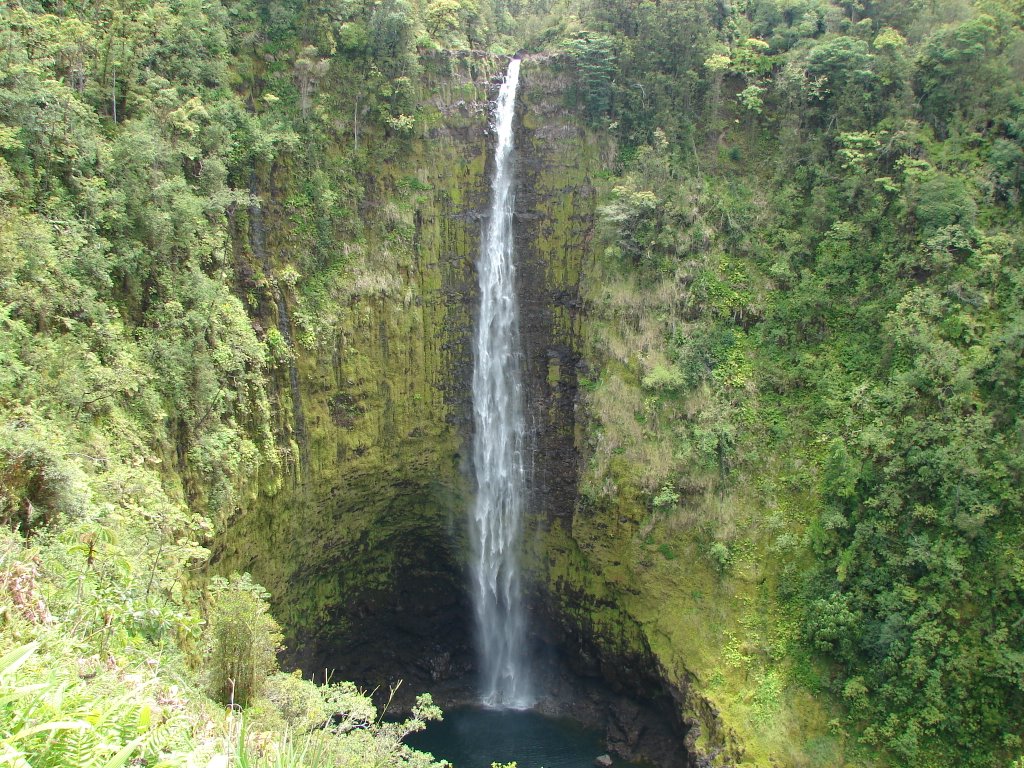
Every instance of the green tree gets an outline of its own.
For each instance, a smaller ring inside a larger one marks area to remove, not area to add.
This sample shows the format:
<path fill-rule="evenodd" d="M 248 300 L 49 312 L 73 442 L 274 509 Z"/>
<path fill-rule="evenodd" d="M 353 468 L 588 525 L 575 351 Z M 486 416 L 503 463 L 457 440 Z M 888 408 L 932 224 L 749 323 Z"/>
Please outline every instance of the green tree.
<path fill-rule="evenodd" d="M 221 702 L 246 706 L 259 695 L 267 679 L 277 668 L 276 655 L 281 647 L 282 634 L 278 625 L 269 612 L 268 593 L 247 574 L 236 574 L 227 577 L 213 577 L 208 588 L 209 598 L 206 660 L 204 666 L 210 694 Z"/>
<path fill-rule="evenodd" d="M 474 0 L 435 0 L 426 7 L 425 22 L 429 34 L 445 47 L 453 48 L 478 46 L 485 37 L 484 23 L 479 7 Z"/>
<path fill-rule="evenodd" d="M 565 43 L 565 47 L 572 57 L 580 72 L 582 93 L 587 116 L 593 121 L 607 113 L 611 107 L 612 87 L 612 80 L 615 70 L 615 42 L 610 36 L 592 32 L 581 32 L 574 38 Z"/>
<path fill-rule="evenodd" d="M 914 78 L 914 88 L 921 102 L 923 116 L 941 134 L 945 134 L 947 125 L 951 117 L 977 116 L 990 97 L 995 77 L 993 51 L 997 43 L 997 25 L 992 17 L 983 15 L 952 27 L 938 30 L 925 42 L 919 55 Z"/>
<path fill-rule="evenodd" d="M 822 108 L 821 127 L 827 129 L 836 127 L 847 130 L 868 126 L 874 113 L 878 80 L 873 70 L 874 59 L 865 41 L 846 36 L 838 36 L 826 40 L 816 45 L 808 51 L 806 59 L 806 70 L 809 80 L 808 95 L 812 104 L 820 103 Z"/>

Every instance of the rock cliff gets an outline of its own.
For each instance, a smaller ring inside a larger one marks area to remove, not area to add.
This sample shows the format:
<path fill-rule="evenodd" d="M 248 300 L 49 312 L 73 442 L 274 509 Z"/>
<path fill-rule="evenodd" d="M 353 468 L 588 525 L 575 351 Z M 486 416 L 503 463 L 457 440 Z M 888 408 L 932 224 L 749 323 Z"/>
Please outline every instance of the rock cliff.
<path fill-rule="evenodd" d="M 378 686 L 404 677 L 406 690 L 435 690 L 444 704 L 468 695 L 473 661 L 465 577 L 465 516 L 471 491 L 469 386 L 476 291 L 475 263 L 488 190 L 490 147 L 487 110 L 505 63 L 500 57 L 471 53 L 427 59 L 419 86 L 423 130 L 363 180 L 362 235 L 358 257 L 346 263 L 353 289 L 335 300 L 338 323 L 327 344 L 301 345 L 301 320 L 289 315 L 295 297 L 283 276 L 290 262 L 297 224 L 289 204 L 304 182 L 286 162 L 256 170 L 251 187 L 259 201 L 235 222 L 241 290 L 258 295 L 259 323 L 278 330 L 293 354 L 279 363 L 274 390 L 285 472 L 254 481 L 249 503 L 230 520 L 215 548 L 215 569 L 249 571 L 272 592 L 275 613 L 287 632 L 286 660 L 306 672 Z M 526 560 L 535 645 L 542 662 L 575 674 L 554 684 L 566 700 L 555 708 L 605 725 L 611 745 L 624 755 L 647 755 L 668 766 L 690 763 L 699 703 L 682 669 L 666 669 L 641 627 L 622 607 L 602 560 L 587 559 L 573 533 L 573 521 L 582 514 L 613 537 L 617 512 L 579 509 L 580 450 L 584 425 L 578 393 L 587 330 L 582 281 L 593 258 L 598 178 L 612 160 L 612 146 L 578 117 L 573 67 L 565 58 L 533 57 L 524 63 L 516 123 L 517 161 L 515 223 L 530 438 L 531 491 Z"/>

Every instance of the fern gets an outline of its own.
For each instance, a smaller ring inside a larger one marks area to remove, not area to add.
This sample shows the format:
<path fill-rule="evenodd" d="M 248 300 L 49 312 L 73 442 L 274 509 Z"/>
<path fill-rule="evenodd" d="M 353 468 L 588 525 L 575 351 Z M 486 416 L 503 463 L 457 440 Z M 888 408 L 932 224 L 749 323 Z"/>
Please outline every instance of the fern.
<path fill-rule="evenodd" d="M 182 740 L 180 735 L 188 730 L 184 715 L 174 712 L 161 722 L 154 724 L 153 709 L 146 695 L 147 682 L 130 686 L 119 695 L 109 696 L 112 685 L 124 686 L 124 680 L 113 676 L 106 680 L 85 682 L 66 669 L 56 668 L 46 671 L 26 669 L 26 665 L 39 645 L 32 642 L 0 657 L 0 767 L 5 768 L 122 768 L 132 757 L 158 758 L 163 750 Z"/>
<path fill-rule="evenodd" d="M 39 642 L 32 642 L 12 650 L 0 658 L 0 679 L 13 675 L 31 656 L 38 649 Z"/>
<path fill-rule="evenodd" d="M 106 763 L 102 764 L 102 768 L 123 768 L 131 757 L 139 748 L 142 736 L 123 747 L 113 756 Z"/>
<path fill-rule="evenodd" d="M 83 728 L 65 732 L 50 751 L 48 764 L 55 766 L 59 765 L 77 768 L 95 768 L 99 763 L 100 756 L 99 752 L 100 742 L 99 734 L 92 728 Z"/>
<path fill-rule="evenodd" d="M 142 708 L 136 704 L 122 708 L 108 710 L 105 719 L 116 717 L 108 726 L 109 733 L 117 739 L 120 744 L 126 744 L 137 738 L 140 734 L 140 720 Z"/>
<path fill-rule="evenodd" d="M 140 745 L 140 752 L 143 757 L 150 758 L 156 758 L 163 752 L 169 749 L 180 736 L 180 732 L 187 730 L 188 722 L 185 716 L 179 712 L 173 712 L 161 723 L 148 729 L 143 735 Z"/>

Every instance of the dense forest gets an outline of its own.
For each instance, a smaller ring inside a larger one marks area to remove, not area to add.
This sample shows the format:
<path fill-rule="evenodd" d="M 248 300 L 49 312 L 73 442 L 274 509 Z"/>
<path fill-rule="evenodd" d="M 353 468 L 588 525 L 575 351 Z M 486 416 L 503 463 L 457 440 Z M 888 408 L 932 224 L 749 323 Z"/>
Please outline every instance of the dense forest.
<path fill-rule="evenodd" d="M 782 765 L 1012 766 L 1024 760 L 1024 5 L 1018 0 L 734 0 L 496 0 L 368 1 L 137 0 L 0 0 L 0 749 L 0 763 L 21 766 L 203 765 L 220 755 L 238 765 L 432 765 L 401 740 L 439 714 L 427 696 L 404 722 L 385 721 L 353 684 L 317 685 L 277 669 L 281 630 L 269 613 L 266 592 L 247 575 L 213 575 L 206 566 L 211 542 L 240 511 L 304 466 L 300 420 L 280 429 L 292 360 L 331 345 L 352 297 L 394 292 L 402 253 L 414 247 L 406 213 L 420 191 L 415 177 L 384 185 L 381 172 L 428 132 L 424 71 L 449 51 L 550 52 L 575 78 L 570 109 L 616 149 L 596 184 L 599 220 L 587 271 L 579 516 L 594 518 L 629 503 L 643 515 L 623 546 L 635 563 L 635 582 L 682 635 L 665 643 L 715 661 L 700 682 L 747 751 L 744 764 L 778 764 L 777 743 L 814 732 Z M 707 604 L 671 581 L 690 558 L 753 608 L 711 652 L 674 606 Z M 251 233 L 261 213 L 257 184 L 272 167 L 292 178 L 287 268 L 272 267 Z"/>
<path fill-rule="evenodd" d="M 1005 764 L 1021 742 L 1021 473 L 1022 469 L 1021 198 L 1024 177 L 1020 5 L 751 3 L 732 8 L 683 4 L 596 6 L 589 33 L 570 44 L 585 76 L 587 107 L 616 121 L 623 163 L 602 212 L 608 229 L 602 308 L 609 329 L 607 354 L 624 369 L 607 368 L 591 394 L 604 437 L 595 455 L 649 490 L 653 506 L 674 504 L 678 495 L 740 483 L 762 500 L 763 518 L 704 520 L 707 556 L 724 568 L 744 554 L 778 561 L 777 588 L 794 636 L 764 642 L 766 677 L 783 654 L 812 687 L 829 688 L 843 703 L 843 725 L 899 765 Z M 815 653 L 828 662 L 822 678 L 802 661 Z M 646 415 L 639 440 L 633 436 L 636 412 Z M 597 467 L 594 485 L 617 471 Z M 601 69 L 615 52 L 616 70 Z"/>

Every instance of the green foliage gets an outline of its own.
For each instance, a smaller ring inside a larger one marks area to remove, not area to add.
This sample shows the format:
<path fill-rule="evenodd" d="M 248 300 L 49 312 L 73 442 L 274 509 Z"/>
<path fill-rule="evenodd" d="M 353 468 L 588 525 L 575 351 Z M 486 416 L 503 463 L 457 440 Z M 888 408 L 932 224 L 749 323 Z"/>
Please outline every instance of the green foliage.
<path fill-rule="evenodd" d="M 483 22 L 478 4 L 472 0 L 434 0 L 427 7 L 425 13 L 425 24 L 432 37 L 445 47 L 451 48 L 468 47 L 472 48 L 478 46 L 485 36 L 485 32 L 482 28 Z"/>
<path fill-rule="evenodd" d="M 410 734 L 421 731 L 429 721 L 441 719 L 441 713 L 427 694 L 418 697 L 409 717 L 398 722 L 379 716 L 370 699 L 349 683 L 326 686 L 317 686 L 296 676 L 277 675 L 270 682 L 270 695 L 275 698 L 288 691 L 285 702 L 275 699 L 273 707 L 260 704 L 230 722 L 234 743 L 234 758 L 238 765 L 253 768 L 395 768 L 440 768 L 445 764 L 435 762 L 431 756 L 409 748 L 403 742 Z M 267 725 L 268 711 L 285 718 L 288 726 L 270 731 L 276 737 L 268 743 L 267 732 L 256 729 Z M 304 703 L 297 708 L 293 706 L 300 700 Z"/>
<path fill-rule="evenodd" d="M 635 264 L 643 263 L 656 264 L 658 255 L 658 236 L 661 230 L 662 202 L 653 191 L 646 189 L 637 189 L 635 179 L 627 179 L 626 183 L 616 186 L 613 190 L 612 201 L 600 210 L 603 220 L 614 226 L 614 230 L 617 236 L 617 250 L 615 254 L 628 258 Z"/>
<path fill-rule="evenodd" d="M 563 44 L 579 68 L 583 99 L 587 115 L 591 120 L 595 120 L 607 112 L 611 104 L 612 80 L 615 70 L 615 45 L 613 37 L 591 32 L 582 32 Z"/>
<path fill-rule="evenodd" d="M 40 643 L 34 642 L 13 649 L 0 660 L 0 698 L 5 703 L 0 715 L 0 760 L 17 768 L 40 768 L 72 766 L 79 768 L 121 768 L 133 761 L 151 760 L 161 757 L 161 765 L 182 765 L 181 755 L 171 756 L 165 749 L 172 744 L 182 745 L 187 737 L 182 718 L 172 708 L 160 707 L 142 686 L 119 693 L 116 680 L 106 673 L 90 684 L 61 668 L 43 669 L 33 662 Z"/>
<path fill-rule="evenodd" d="M 925 4 L 751 3 L 727 7 L 696 3 L 683 12 L 602 0 L 592 5 L 592 27 L 615 37 L 619 54 L 610 115 L 619 133 L 621 169 L 602 194 L 602 257 L 591 283 L 596 354 L 603 363 L 589 399 L 596 424 L 590 486 L 618 493 L 640 481 L 651 494 L 669 477 L 688 501 L 669 517 L 673 540 L 692 544 L 724 582 L 739 584 L 756 572 L 765 580 L 756 597 L 780 612 L 766 623 L 789 636 L 745 690 L 751 704 L 740 716 L 766 723 L 808 681 L 849 713 L 833 729 L 891 764 L 1002 766 L 1017 756 L 1024 733 L 1012 714 L 1024 708 L 1018 671 L 1024 647 L 1021 547 L 1020 331 L 1024 306 L 1018 275 L 1024 250 L 1020 216 L 1021 26 L 1018 6 L 998 1 L 943 14 Z M 744 627 L 737 649 L 754 644 L 752 629 Z M 659 457 L 659 479 L 650 481 L 651 455 Z"/>
<path fill-rule="evenodd" d="M 937 30 L 922 46 L 915 74 L 915 89 L 921 98 L 923 115 L 937 128 L 943 129 L 951 115 L 971 116 L 983 106 L 987 88 L 998 75 L 991 70 L 996 59 L 989 54 L 997 44 L 998 32 L 995 21 L 990 15 L 981 15 L 952 27 Z"/>
<path fill-rule="evenodd" d="M 233 574 L 229 577 L 213 577 L 208 588 L 210 599 L 208 614 L 208 641 L 205 666 L 210 694 L 223 703 L 245 707 L 259 695 L 268 678 L 276 668 L 276 657 L 282 638 L 280 628 L 269 613 L 268 594 L 263 588 L 253 582 L 248 574 Z"/>
<path fill-rule="evenodd" d="M 733 556 L 727 545 L 719 541 L 714 541 L 708 549 L 708 556 L 718 573 L 722 576 L 729 571 L 733 562 Z"/>
<path fill-rule="evenodd" d="M 184 1 L 115 24 L 101 47 L 103 16 L 41 15 L 16 7 L 0 21 L 4 45 L 0 97 L 6 125 L 2 169 L 9 169 L 8 190 L 0 207 L 0 237 L 4 252 L 0 302 L 5 308 L 1 347 L 9 374 L 3 382 L 4 424 L 26 437 L 33 430 L 53 444 L 96 461 L 28 453 L 9 455 L 5 498 L 22 509 L 20 523 L 31 528 L 25 509 L 40 507 L 40 517 L 83 512 L 81 493 L 76 508 L 58 499 L 60 483 L 40 483 L 38 478 L 67 476 L 79 466 L 85 477 L 105 474 L 110 456 L 97 456 L 95 449 L 73 450 L 77 442 L 119 434 L 118 441 L 148 446 L 151 458 L 161 442 L 177 441 L 184 447 L 182 472 L 203 481 L 192 489 L 216 513 L 234 501 L 237 473 L 270 459 L 269 406 L 262 377 L 265 353 L 240 303 L 232 295 L 223 271 L 227 243 L 226 210 L 239 197 L 228 182 L 240 159 L 231 132 L 248 121 L 239 99 L 215 87 L 225 74 L 223 18 Z M 155 29 L 166 40 L 157 48 L 151 37 Z"/>
<path fill-rule="evenodd" d="M 824 109 L 844 126 L 864 126 L 870 120 L 872 107 L 876 105 L 876 89 L 877 77 L 874 73 L 872 56 L 865 41 L 845 36 L 838 36 L 826 40 L 811 48 L 807 54 L 806 65 L 812 99 L 822 102 Z"/>
<path fill-rule="evenodd" d="M 681 389 L 685 383 L 685 379 L 682 373 L 676 369 L 658 365 L 654 367 L 650 372 L 643 377 L 642 383 L 643 388 L 655 391 L 662 391 L 671 392 Z"/>
<path fill-rule="evenodd" d="M 890 316 L 887 337 L 893 340 L 893 368 L 886 380 L 859 394 L 855 405 L 868 428 L 835 456 L 843 481 L 830 484 L 825 497 L 832 511 L 829 535 L 821 546 L 836 566 L 836 580 L 817 584 L 833 592 L 818 599 L 810 624 L 813 638 L 848 663 L 876 696 L 856 698 L 855 712 L 880 724 L 866 735 L 889 745 L 905 759 L 914 760 L 928 734 L 973 734 L 961 743 L 965 748 L 981 735 L 991 744 L 1013 734 L 1014 725 L 996 713 L 1020 708 L 1024 692 L 999 685 L 1015 673 L 1015 619 L 1003 609 L 1022 600 L 1021 586 L 1012 575 L 1014 558 L 1005 548 L 1020 535 L 1011 521 L 1023 502 L 1012 480 L 1018 460 L 999 431 L 1000 391 L 983 390 L 991 363 L 990 350 L 1002 342 L 981 335 L 972 347 L 963 346 L 957 324 L 949 320 L 966 309 L 922 288 L 910 291 Z M 840 605 L 845 629 L 837 636 L 835 605 Z M 987 691 L 984 698 L 960 695 L 963 689 Z M 869 662 L 860 655 L 866 647 L 874 649 Z M 911 688 L 919 693 L 912 701 L 902 697 Z"/>
<path fill-rule="evenodd" d="M 415 23 L 412 6 L 403 0 L 388 0 L 375 5 L 369 21 L 369 48 L 371 55 L 384 60 L 400 59 L 407 51 L 412 38 L 413 27 Z"/>
<path fill-rule="evenodd" d="M 429 756 L 407 748 L 402 740 L 441 715 L 428 696 L 419 697 L 410 717 L 400 722 L 385 721 L 365 694 L 350 683 L 322 685 L 278 672 L 274 657 L 276 626 L 265 610 L 265 592 L 245 576 L 212 580 L 210 621 L 202 631 L 187 614 L 166 615 L 163 633 L 114 631 L 141 619 L 129 604 L 109 605 L 105 591 L 85 589 L 80 584 L 101 581 L 94 574 L 119 546 L 115 534 L 94 527 L 69 552 L 86 558 L 78 585 L 61 572 L 68 553 L 61 537 L 30 548 L 20 537 L 7 533 L 0 540 L 0 640 L 13 649 L 0 659 L 0 760 L 24 768 L 119 768 L 137 763 L 172 768 L 231 759 L 244 766 L 361 766 L 434 768 L 438 765 Z M 183 653 L 193 632 L 201 631 L 200 645 L 235 657 L 231 665 L 216 656 L 201 662 L 202 676 L 210 680 L 210 666 L 231 666 L 230 673 L 247 686 L 249 707 L 225 710 L 202 695 Z M 108 583 L 111 595 L 131 594 L 125 557 Z M 253 674 L 264 674 L 260 696 L 253 696 Z M 74 606 L 68 606 L 64 592 L 75 595 Z M 94 614 L 107 628 L 87 621 Z"/>
<path fill-rule="evenodd" d="M 661 487 L 661 490 L 651 499 L 655 509 L 667 509 L 672 507 L 679 503 L 680 499 L 679 493 L 671 485 L 667 484 Z"/>

